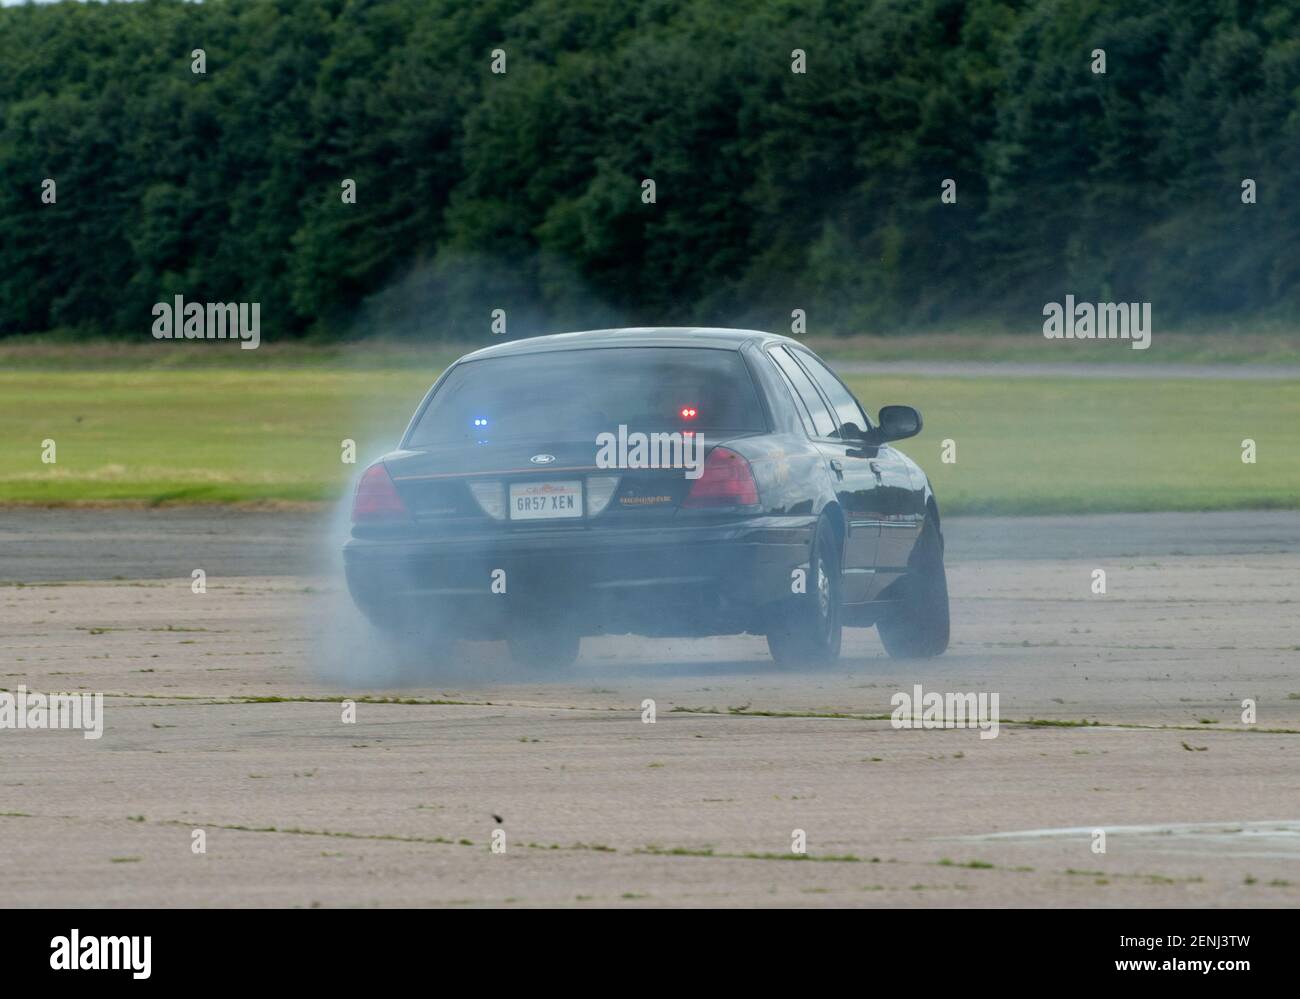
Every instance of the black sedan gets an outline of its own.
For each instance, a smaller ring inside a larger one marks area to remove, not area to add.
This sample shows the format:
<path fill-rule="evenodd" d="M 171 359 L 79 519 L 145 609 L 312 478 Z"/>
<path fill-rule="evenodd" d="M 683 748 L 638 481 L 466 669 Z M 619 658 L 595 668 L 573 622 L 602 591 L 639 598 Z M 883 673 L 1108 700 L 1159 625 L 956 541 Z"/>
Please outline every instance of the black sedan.
<path fill-rule="evenodd" d="M 360 610 L 380 629 L 438 640 L 506 638 L 516 660 L 562 665 L 575 659 L 583 635 L 701 636 L 747 632 L 765 635 L 775 660 L 794 666 L 828 664 L 839 656 L 842 626 L 876 626 L 890 656 L 935 657 L 949 644 L 949 614 L 939 510 L 925 473 L 890 443 L 919 433 L 921 415 L 908 406 L 885 406 L 874 424 L 842 381 L 812 352 L 791 338 L 756 331 L 700 328 L 643 328 L 572 333 L 504 343 L 468 354 L 444 371 L 418 407 L 397 449 L 366 469 L 357 486 L 344 561 L 349 591 Z"/>

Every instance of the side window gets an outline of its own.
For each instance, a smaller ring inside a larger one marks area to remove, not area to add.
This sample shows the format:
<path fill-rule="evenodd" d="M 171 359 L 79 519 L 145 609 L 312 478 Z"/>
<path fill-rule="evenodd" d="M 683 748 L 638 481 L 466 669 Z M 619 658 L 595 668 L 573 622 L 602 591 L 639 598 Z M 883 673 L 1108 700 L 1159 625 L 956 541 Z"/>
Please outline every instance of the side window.
<path fill-rule="evenodd" d="M 794 407 L 810 438 L 817 435 L 811 416 L 799 396 L 792 382 L 780 365 L 776 364 L 775 366 L 782 380 L 789 390 Z"/>
<path fill-rule="evenodd" d="M 773 359 L 794 388 L 797 398 L 801 400 L 811 416 L 813 423 L 813 434 L 817 437 L 831 437 L 837 428 L 837 423 L 807 374 L 795 361 L 784 348 L 777 348 L 769 352 Z"/>
<path fill-rule="evenodd" d="M 841 382 L 820 359 L 808 352 L 799 351 L 798 358 L 831 403 L 836 419 L 836 430 L 848 423 L 854 423 L 859 430 L 866 431 L 870 425 L 858 402 Z"/>

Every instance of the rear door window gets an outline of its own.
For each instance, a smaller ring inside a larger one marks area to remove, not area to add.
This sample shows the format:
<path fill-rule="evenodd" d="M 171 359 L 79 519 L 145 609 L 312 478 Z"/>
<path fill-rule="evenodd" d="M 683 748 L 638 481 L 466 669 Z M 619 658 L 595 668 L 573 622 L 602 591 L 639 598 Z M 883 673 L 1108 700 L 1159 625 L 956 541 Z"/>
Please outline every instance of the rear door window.
<path fill-rule="evenodd" d="M 779 347 L 769 352 L 773 359 L 794 389 L 797 398 L 802 401 L 813 422 L 814 436 L 825 438 L 833 436 L 838 425 L 807 373 L 803 369 L 783 347 Z"/>
<path fill-rule="evenodd" d="M 813 423 L 811 415 L 801 399 L 789 377 L 779 364 L 775 364 L 776 369 L 782 381 L 786 386 L 790 394 L 794 408 L 804 426 L 806 433 L 811 437 L 816 436 L 816 429 Z"/>
<path fill-rule="evenodd" d="M 844 385 L 821 360 L 809 352 L 797 351 L 796 356 L 831 403 L 836 421 L 836 436 L 841 436 L 839 429 L 849 423 L 854 424 L 860 432 L 869 429 L 869 423 L 857 401 Z"/>

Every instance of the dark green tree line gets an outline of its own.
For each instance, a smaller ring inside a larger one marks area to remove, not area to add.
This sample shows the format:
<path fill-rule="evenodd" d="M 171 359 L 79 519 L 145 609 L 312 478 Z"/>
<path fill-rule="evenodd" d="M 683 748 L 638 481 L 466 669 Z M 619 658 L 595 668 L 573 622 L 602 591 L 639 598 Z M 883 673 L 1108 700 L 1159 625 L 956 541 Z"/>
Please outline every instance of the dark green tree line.
<path fill-rule="evenodd" d="M 1070 293 L 1087 300 L 1151 301 L 1162 323 L 1294 318 L 1300 305 L 1300 201 L 1300 7 L 1285 0 L 853 0 L 232 0 L 135 2 L 0 8 L 0 335 L 64 329 L 130 337 L 146 335 L 156 300 L 261 301 L 265 335 L 404 333 L 461 339 L 487 336 L 491 309 L 507 309 L 512 334 L 611 323 L 720 323 L 783 327 L 796 307 L 822 332 L 886 331 L 983 321 L 1036 326 L 1043 303 Z M 1258 204 L 1242 204 L 1243 179 L 1256 182 Z M 339 198 L 344 178 L 357 182 L 355 205 Z M 956 181 L 956 204 L 940 202 L 943 180 Z M 192 50 L 205 50 L 206 74 L 191 72 Z M 491 72 L 492 50 L 505 50 L 506 73 Z M 56 181 L 57 203 L 42 203 L 44 179 Z M 1106 74 L 1092 72 L 1093 49 L 1105 50 Z M 806 53 L 806 73 L 790 71 L 794 49 Z M 643 179 L 655 181 L 656 203 L 642 203 Z"/>

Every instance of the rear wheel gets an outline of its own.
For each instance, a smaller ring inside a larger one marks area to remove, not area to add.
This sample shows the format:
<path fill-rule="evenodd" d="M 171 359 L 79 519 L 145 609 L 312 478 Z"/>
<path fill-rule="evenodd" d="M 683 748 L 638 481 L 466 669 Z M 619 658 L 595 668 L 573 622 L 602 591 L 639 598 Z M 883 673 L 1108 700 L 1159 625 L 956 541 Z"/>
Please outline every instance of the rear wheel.
<path fill-rule="evenodd" d="M 512 660 L 519 665 L 548 668 L 559 668 L 571 665 L 579 655 L 581 639 L 579 635 L 569 630 L 558 628 L 549 628 L 516 633 L 506 640 Z"/>
<path fill-rule="evenodd" d="M 888 610 L 877 623 L 878 633 L 887 652 L 892 658 L 929 658 L 943 654 L 949 643 L 949 601 L 943 557 L 943 543 L 937 524 L 932 516 L 927 519 L 910 559 L 908 573 L 900 582 L 901 598 L 896 606 Z"/>
<path fill-rule="evenodd" d="M 824 517 L 818 524 L 810 555 L 806 592 L 796 598 L 766 635 L 773 660 L 784 666 L 810 666 L 829 665 L 839 659 L 842 636 L 842 616 L 841 563 L 836 535 L 828 520 Z"/>

